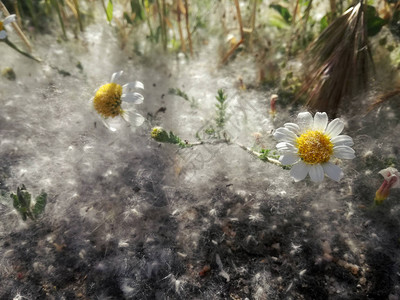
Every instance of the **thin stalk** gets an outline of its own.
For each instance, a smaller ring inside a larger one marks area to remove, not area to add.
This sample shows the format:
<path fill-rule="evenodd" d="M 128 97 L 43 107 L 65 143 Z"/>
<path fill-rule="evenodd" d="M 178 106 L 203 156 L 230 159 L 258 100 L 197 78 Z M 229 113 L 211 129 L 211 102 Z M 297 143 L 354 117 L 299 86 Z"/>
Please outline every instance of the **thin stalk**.
<path fill-rule="evenodd" d="M 162 9 L 160 5 L 159 0 L 156 0 L 157 8 L 159 19 L 161 30 L 161 35 L 163 46 L 164 51 L 166 51 L 166 46 L 167 44 L 166 39 L 166 35 L 165 24 L 162 12 Z"/>
<path fill-rule="evenodd" d="M 37 58 L 36 58 L 30 54 L 21 50 L 14 44 L 8 40 L 8 38 L 5 39 L 1 41 L 3 41 L 9 46 L 21 54 L 25 56 L 38 62 L 41 62 L 41 60 Z"/>
<path fill-rule="evenodd" d="M 154 33 L 151 26 L 150 19 L 150 18 L 147 13 L 147 9 L 146 6 L 144 10 L 145 14 L 146 22 L 150 32 L 151 39 L 153 40 L 154 34 Z"/>
<path fill-rule="evenodd" d="M 240 30 L 241 39 L 244 39 L 243 26 L 241 15 L 240 9 L 239 2 L 238 0 L 235 0 L 235 6 L 237 11 L 237 15 L 239 24 Z"/>
<path fill-rule="evenodd" d="M 291 24 L 290 37 L 288 43 L 287 51 L 288 57 L 289 58 L 290 58 L 292 45 L 293 39 L 293 34 L 295 30 L 296 20 L 299 3 L 299 0 L 296 0 L 296 4 L 292 15 L 293 15 Z"/>
<path fill-rule="evenodd" d="M 193 49 L 192 45 L 191 34 L 189 26 L 189 15 L 188 0 L 185 0 L 185 20 L 186 24 L 187 36 L 188 37 L 190 52 L 192 56 L 193 54 Z"/>
<path fill-rule="evenodd" d="M 241 15 L 240 8 L 238 0 L 235 0 L 235 5 L 237 13 L 238 23 L 239 23 L 239 27 L 241 38 L 238 43 L 235 44 L 222 59 L 222 63 L 225 63 L 238 47 L 243 43 L 244 43 L 244 36 L 243 25 Z"/>
<path fill-rule="evenodd" d="M 256 158 L 260 158 L 262 157 L 267 159 L 267 162 L 269 162 L 276 165 L 281 167 L 283 166 L 281 162 L 278 160 L 273 158 L 267 157 L 262 156 L 262 153 L 257 152 L 248 147 L 245 146 L 239 143 L 234 143 L 237 145 L 241 148 L 254 156 L 258 157 Z"/>
<path fill-rule="evenodd" d="M 38 28 L 38 25 L 36 13 L 35 13 L 33 4 L 32 0 L 26 0 L 26 3 L 28 7 L 29 12 L 32 18 L 32 20 L 36 29 Z"/>
<path fill-rule="evenodd" d="M 183 35 L 181 23 L 181 7 L 180 9 L 181 4 L 180 0 L 178 0 L 177 3 L 177 18 L 179 33 L 181 44 L 181 48 L 182 52 L 186 53 L 185 39 L 184 41 Z"/>
<path fill-rule="evenodd" d="M 77 12 L 78 21 L 79 25 L 80 31 L 83 32 L 83 25 L 82 21 L 81 14 L 79 6 L 78 0 L 73 0 L 74 2 L 75 8 Z"/>
<path fill-rule="evenodd" d="M 226 63 L 226 62 L 229 58 L 234 52 L 244 41 L 242 38 L 238 43 L 234 45 L 224 57 L 222 61 L 222 63 Z"/>
<path fill-rule="evenodd" d="M 64 37 L 65 38 L 67 38 L 64 24 L 62 17 L 60 8 L 57 0 L 50 0 L 54 8 L 56 9 L 59 19 L 62 29 Z"/>
<path fill-rule="evenodd" d="M 164 50 L 166 50 L 167 49 L 168 37 L 167 33 L 166 18 L 167 13 L 165 0 L 162 0 L 162 18 L 163 22 L 164 36 Z"/>
<path fill-rule="evenodd" d="M 206 144 L 208 145 L 227 144 L 227 145 L 234 144 L 238 146 L 242 149 L 254 156 L 260 159 L 263 158 L 263 160 L 267 159 L 266 163 L 267 162 L 274 164 L 281 167 L 283 166 L 281 162 L 279 160 L 272 158 L 263 156 L 262 153 L 255 151 L 250 148 L 243 145 L 237 142 L 232 143 L 224 139 L 219 139 L 221 140 L 207 141 L 201 141 L 193 143 L 187 144 L 187 147 L 192 147 Z"/>
<path fill-rule="evenodd" d="M 332 19 L 330 21 L 332 22 L 336 17 L 337 12 L 336 1 L 334 0 L 330 0 L 330 6 L 332 17 Z"/>
<path fill-rule="evenodd" d="M 256 14 L 257 10 L 257 0 L 253 0 L 253 5 L 251 19 L 251 30 L 249 40 L 249 46 L 252 47 L 253 39 L 253 33 L 255 29 Z"/>
<path fill-rule="evenodd" d="M 32 51 L 32 47 L 28 39 L 23 32 L 19 26 L 16 22 L 12 22 L 11 25 L 12 25 L 14 29 L 25 44 L 30 52 Z M 0 1 L 0 8 L 4 15 L 6 17 L 10 15 L 9 11 L 7 9 L 1 0 Z"/>

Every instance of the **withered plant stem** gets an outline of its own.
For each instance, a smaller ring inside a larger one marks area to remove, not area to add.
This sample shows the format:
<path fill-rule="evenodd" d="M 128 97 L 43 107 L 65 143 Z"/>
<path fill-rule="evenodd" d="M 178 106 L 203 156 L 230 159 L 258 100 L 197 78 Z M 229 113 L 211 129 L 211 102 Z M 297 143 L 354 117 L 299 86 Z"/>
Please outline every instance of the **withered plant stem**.
<path fill-rule="evenodd" d="M 185 20 L 186 24 L 187 36 L 189 44 L 190 52 L 192 56 L 193 54 L 193 49 L 192 45 L 191 34 L 189 26 L 189 13 L 188 0 L 184 0 L 185 2 Z"/>
<path fill-rule="evenodd" d="M 237 16 L 239 24 L 240 30 L 241 40 L 243 40 L 244 36 L 243 29 L 243 25 L 241 15 L 240 9 L 239 2 L 238 0 L 235 0 L 235 5 L 237 12 Z"/>
<path fill-rule="evenodd" d="M 77 12 L 77 16 L 80 30 L 82 33 L 83 29 L 83 26 L 81 16 L 78 0 L 73 0 L 74 2 L 75 8 Z"/>
<path fill-rule="evenodd" d="M 292 43 L 294 39 L 295 30 L 296 26 L 296 20 L 298 9 L 299 4 L 299 0 L 296 0 L 296 4 L 292 15 L 293 15 L 291 24 L 291 28 L 289 38 L 287 49 L 287 54 L 289 59 L 291 55 L 291 53 Z"/>
<path fill-rule="evenodd" d="M 399 96 L 400 94 L 400 87 L 397 87 L 397 88 L 393 90 L 386 93 L 382 94 L 378 96 L 376 101 L 371 105 L 370 106 L 367 113 L 368 113 L 374 109 L 378 106 L 396 96 Z"/>
<path fill-rule="evenodd" d="M 30 52 L 32 51 L 32 47 L 28 39 L 23 32 L 19 26 L 16 22 L 12 22 L 11 25 L 12 25 L 14 29 L 25 44 Z M 10 14 L 6 7 L 3 3 L 4 2 L 0 1 L 0 8 L 3 13 L 5 17 L 9 16 Z"/>
<path fill-rule="evenodd" d="M 240 8 L 238 0 L 235 0 L 235 6 L 237 11 L 237 15 L 239 26 L 241 38 L 238 43 L 237 43 L 229 50 L 227 54 L 223 57 L 222 62 L 224 64 L 234 52 L 244 41 L 244 37 L 243 26 L 241 16 Z"/>
<path fill-rule="evenodd" d="M 185 41 L 183 37 L 182 27 L 181 22 L 181 4 L 181 0 L 178 0 L 177 3 L 177 8 L 176 6 L 177 12 L 177 18 L 179 33 L 181 44 L 181 48 L 182 52 L 186 53 L 186 48 Z"/>

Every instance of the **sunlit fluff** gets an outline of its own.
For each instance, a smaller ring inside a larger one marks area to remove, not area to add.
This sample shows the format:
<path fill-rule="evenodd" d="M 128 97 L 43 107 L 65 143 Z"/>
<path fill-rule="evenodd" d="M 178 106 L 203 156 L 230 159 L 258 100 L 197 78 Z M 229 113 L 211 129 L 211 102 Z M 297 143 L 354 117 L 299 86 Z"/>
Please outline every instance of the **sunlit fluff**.
<path fill-rule="evenodd" d="M 12 22 L 15 22 L 16 20 L 16 15 L 14 14 L 9 16 L 8 16 L 2 21 L 0 21 L 0 40 L 2 39 L 6 39 L 7 35 L 7 33 L 4 28 L 4 26 Z"/>
<path fill-rule="evenodd" d="M 352 138 L 346 135 L 339 135 L 342 131 L 344 127 L 344 122 L 338 118 L 333 120 L 328 125 L 328 117 L 326 113 L 317 112 L 314 117 L 308 112 L 303 112 L 298 114 L 297 119 L 297 124 L 293 123 L 287 123 L 282 127 L 277 129 L 274 134 L 275 139 L 279 141 L 277 145 L 278 152 L 281 154 L 280 161 L 283 165 L 292 165 L 290 175 L 297 181 L 302 181 L 308 174 L 313 182 L 322 182 L 325 174 L 333 180 L 338 181 L 342 178 L 343 174 L 340 168 L 334 162 L 335 158 L 344 159 L 353 159 L 355 156 L 355 151 L 350 147 L 354 144 Z"/>
<path fill-rule="evenodd" d="M 142 83 L 138 81 L 128 83 L 122 86 L 116 82 L 122 74 L 123 71 L 112 73 L 111 82 L 103 85 L 97 90 L 93 100 L 93 106 L 97 113 L 101 116 L 104 123 L 111 131 L 116 131 L 120 126 L 121 121 L 125 121 L 136 126 L 140 126 L 144 122 L 144 117 L 134 112 L 133 107 L 129 104 L 140 104 L 143 102 L 144 98 L 142 94 L 132 91 L 138 89 L 145 89 Z"/>
<path fill-rule="evenodd" d="M 378 172 L 384 177 L 384 180 L 382 184 L 378 190 L 376 191 L 375 198 L 374 200 L 375 204 L 381 204 L 389 195 L 391 189 L 394 188 L 400 188 L 400 174 L 397 169 L 392 167 L 387 167 L 389 168 L 384 169 Z"/>

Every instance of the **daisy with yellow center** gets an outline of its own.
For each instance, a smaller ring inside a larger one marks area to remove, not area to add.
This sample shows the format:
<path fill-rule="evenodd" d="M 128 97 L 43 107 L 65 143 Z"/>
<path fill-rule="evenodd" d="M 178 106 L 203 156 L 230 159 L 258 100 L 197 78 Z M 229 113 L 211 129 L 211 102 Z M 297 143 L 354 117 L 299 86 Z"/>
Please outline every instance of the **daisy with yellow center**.
<path fill-rule="evenodd" d="M 4 26 L 12 22 L 15 22 L 16 20 L 16 15 L 14 14 L 9 16 L 8 16 L 2 21 L 0 21 L 0 40 L 5 39 L 6 39 L 7 35 L 7 33 L 4 28 Z"/>
<path fill-rule="evenodd" d="M 335 119 L 328 124 L 328 117 L 326 113 L 317 112 L 314 117 L 308 112 L 303 112 L 298 114 L 297 123 L 286 123 L 283 127 L 279 128 L 275 131 L 274 136 L 279 142 L 277 148 L 281 155 L 280 162 L 284 165 L 292 165 L 291 172 L 291 176 L 297 181 L 302 181 L 308 174 L 313 182 L 321 182 L 324 178 L 324 174 L 336 181 L 339 181 L 343 175 L 341 169 L 333 162 L 336 158 L 341 159 L 353 159 L 355 156 L 355 151 L 350 147 L 354 144 L 352 138 L 346 135 L 339 135 L 342 131 L 344 127 L 344 122 L 339 119 Z"/>
<path fill-rule="evenodd" d="M 122 86 L 116 82 L 123 73 L 122 71 L 112 74 L 111 83 L 104 84 L 97 90 L 93 100 L 93 106 L 97 113 L 101 116 L 104 123 L 111 131 L 116 131 L 121 124 L 121 120 L 125 121 L 134 125 L 139 126 L 144 122 L 144 117 L 134 112 L 133 108 L 129 104 L 139 104 L 143 102 L 144 98 L 142 94 L 132 91 L 135 89 L 144 89 L 143 84 L 139 81 L 128 83 Z"/>

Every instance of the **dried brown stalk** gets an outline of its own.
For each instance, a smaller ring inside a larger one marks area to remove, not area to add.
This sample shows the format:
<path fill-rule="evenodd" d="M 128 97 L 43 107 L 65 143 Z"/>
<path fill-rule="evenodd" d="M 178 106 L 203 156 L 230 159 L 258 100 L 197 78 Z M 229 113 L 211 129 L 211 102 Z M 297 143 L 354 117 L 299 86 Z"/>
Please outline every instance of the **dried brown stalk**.
<path fill-rule="evenodd" d="M 193 55 L 193 49 L 192 45 L 191 34 L 189 26 L 189 15 L 188 0 L 185 0 L 185 18 L 187 34 L 189 45 L 191 55 Z"/>
<path fill-rule="evenodd" d="M 181 48 L 182 52 L 186 53 L 186 48 L 185 41 L 183 37 L 183 35 L 181 23 L 181 13 L 184 13 L 185 15 L 185 9 L 182 4 L 181 0 L 177 0 L 177 9 L 176 7 L 177 13 L 177 18 L 179 33 L 181 44 Z"/>
<path fill-rule="evenodd" d="M 400 87 L 397 88 L 389 92 L 382 94 L 378 96 L 376 101 L 369 107 L 368 112 L 369 112 L 376 108 L 380 105 L 394 97 L 399 96 L 400 94 Z"/>
<path fill-rule="evenodd" d="M 372 57 L 369 46 L 365 21 L 363 0 L 358 3 L 358 4 L 348 10 L 340 17 L 330 24 L 326 29 L 311 46 L 308 55 L 308 61 L 304 64 L 310 67 L 306 73 L 306 78 L 299 95 L 308 94 L 308 99 L 307 106 L 314 111 L 324 111 L 334 117 L 343 99 L 350 97 L 356 93 L 366 91 L 368 86 L 369 74 L 369 67 L 373 65 Z"/>
<path fill-rule="evenodd" d="M 14 29 L 25 44 L 30 52 L 32 51 L 32 47 L 28 39 L 21 29 L 17 22 L 12 22 L 11 25 L 12 25 Z M 3 13 L 5 17 L 9 16 L 10 14 L 6 7 L 3 3 L 4 2 L 0 1 L 0 8 Z"/>
<path fill-rule="evenodd" d="M 235 6 L 237 11 L 237 15 L 239 26 L 241 38 L 228 52 L 224 57 L 222 60 L 222 63 L 225 63 L 234 52 L 244 41 L 244 35 L 243 26 L 240 9 L 239 2 L 238 0 L 235 0 Z"/>

